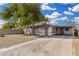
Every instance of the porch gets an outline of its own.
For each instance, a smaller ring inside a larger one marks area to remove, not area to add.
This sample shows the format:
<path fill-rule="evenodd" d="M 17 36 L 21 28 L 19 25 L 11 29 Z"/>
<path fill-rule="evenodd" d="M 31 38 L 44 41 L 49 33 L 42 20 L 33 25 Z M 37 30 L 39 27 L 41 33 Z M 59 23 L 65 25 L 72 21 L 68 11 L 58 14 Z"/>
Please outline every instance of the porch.
<path fill-rule="evenodd" d="M 50 36 L 59 35 L 72 36 L 73 34 L 73 29 L 72 28 L 74 27 L 70 26 L 54 26 L 45 24 L 45 25 L 40 26 L 36 26 L 34 29 L 34 30 L 33 31 L 33 29 L 32 27 L 32 29 L 34 34 L 38 36 Z"/>

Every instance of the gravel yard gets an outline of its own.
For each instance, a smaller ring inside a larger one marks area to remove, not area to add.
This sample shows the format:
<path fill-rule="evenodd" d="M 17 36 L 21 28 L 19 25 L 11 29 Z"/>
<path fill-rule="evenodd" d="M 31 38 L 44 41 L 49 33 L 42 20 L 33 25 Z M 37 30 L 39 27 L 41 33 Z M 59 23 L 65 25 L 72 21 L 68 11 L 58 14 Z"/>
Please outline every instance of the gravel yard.
<path fill-rule="evenodd" d="M 22 43 L 28 41 L 34 40 L 38 38 L 39 37 L 33 36 L 25 36 L 21 34 L 22 35 L 5 35 L 5 37 L 0 37 L 0 50 L 2 48 L 6 48 L 10 46 L 11 46 Z"/>
<path fill-rule="evenodd" d="M 21 44 L 19 46 L 15 47 L 14 48 L 10 47 L 6 49 L 10 49 L 2 53 L 0 53 L 1 56 L 72 56 L 73 55 L 73 50 L 72 50 L 72 39 L 68 39 L 68 38 L 67 39 L 63 39 L 63 38 L 40 38 L 36 40 L 33 40 L 33 41 L 29 41 L 29 43 L 27 42 L 24 45 L 22 45 Z M 12 48 L 12 49 L 11 49 Z"/>

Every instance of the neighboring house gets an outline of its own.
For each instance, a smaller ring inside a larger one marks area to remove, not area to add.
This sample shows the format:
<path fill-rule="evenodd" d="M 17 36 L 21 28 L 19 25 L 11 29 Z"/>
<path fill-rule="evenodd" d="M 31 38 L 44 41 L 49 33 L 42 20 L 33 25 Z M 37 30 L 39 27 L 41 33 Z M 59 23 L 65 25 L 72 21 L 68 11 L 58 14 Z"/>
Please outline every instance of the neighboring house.
<path fill-rule="evenodd" d="M 73 33 L 73 28 L 72 30 L 73 26 L 69 25 L 65 26 L 61 26 L 53 25 L 49 23 L 37 23 L 39 24 L 35 24 L 34 27 L 34 34 L 38 35 L 39 36 L 46 36 L 59 35 L 72 35 Z M 33 27 L 31 26 L 29 26 L 32 32 L 33 32 L 32 29 L 33 31 Z M 26 32 L 28 32 L 27 30 Z M 29 32 L 29 34 L 30 34 L 30 33 Z M 31 32 L 31 34 L 32 34 L 32 33 Z"/>
<path fill-rule="evenodd" d="M 75 36 L 79 36 L 79 28 L 74 28 L 74 34 Z"/>

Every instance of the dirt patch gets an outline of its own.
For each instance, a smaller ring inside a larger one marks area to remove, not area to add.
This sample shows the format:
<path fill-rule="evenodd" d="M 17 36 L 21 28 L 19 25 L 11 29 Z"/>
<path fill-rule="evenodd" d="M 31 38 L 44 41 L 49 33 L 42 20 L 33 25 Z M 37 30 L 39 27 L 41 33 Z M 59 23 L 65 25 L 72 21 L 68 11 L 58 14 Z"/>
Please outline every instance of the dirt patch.
<path fill-rule="evenodd" d="M 75 55 L 78 56 L 79 56 L 79 39 L 74 39 L 73 42 L 73 47 L 75 50 Z"/>
<path fill-rule="evenodd" d="M 72 39 L 69 39 L 65 40 L 67 39 L 55 38 L 41 38 L 39 39 L 31 42 L 31 43 L 23 45 L 19 47 L 17 47 L 15 48 L 0 54 L 0 56 L 72 56 Z"/>
<path fill-rule="evenodd" d="M 37 39 L 39 37 L 34 36 L 30 36 L 18 35 L 5 35 L 5 37 L 0 37 L 0 48 L 6 48 L 10 46 L 14 45 L 28 41 Z"/>

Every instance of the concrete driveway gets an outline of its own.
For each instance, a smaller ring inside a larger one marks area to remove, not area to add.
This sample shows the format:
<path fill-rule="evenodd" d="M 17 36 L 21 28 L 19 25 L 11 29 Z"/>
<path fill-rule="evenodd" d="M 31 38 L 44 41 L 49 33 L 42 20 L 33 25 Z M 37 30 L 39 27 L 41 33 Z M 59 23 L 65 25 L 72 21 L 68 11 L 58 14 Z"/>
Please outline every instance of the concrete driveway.
<path fill-rule="evenodd" d="M 27 42 L 20 44 L 7 48 L 0 50 L 2 51 L 4 51 L 0 53 L 1 56 L 29 56 L 27 55 L 32 56 L 72 56 L 73 55 L 72 44 L 72 39 L 71 38 L 67 39 L 69 38 L 65 39 L 67 38 L 39 38 L 39 39 L 28 42 Z"/>

